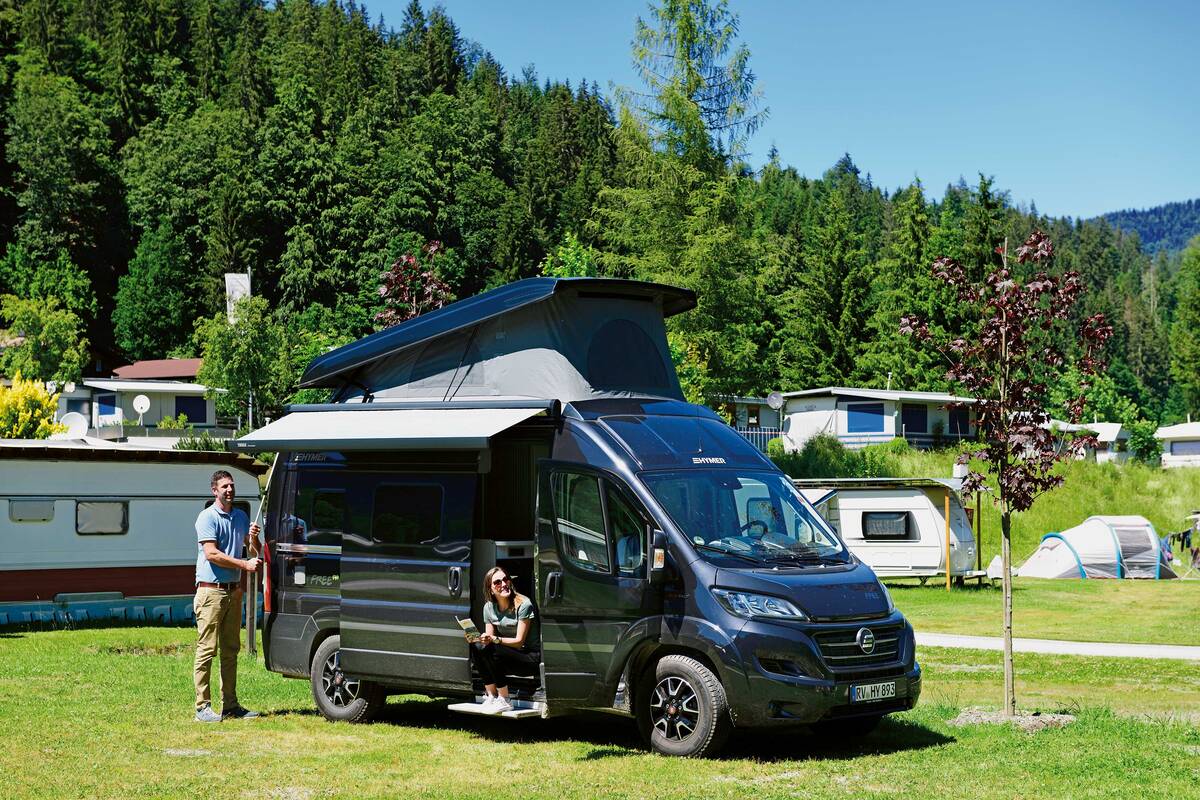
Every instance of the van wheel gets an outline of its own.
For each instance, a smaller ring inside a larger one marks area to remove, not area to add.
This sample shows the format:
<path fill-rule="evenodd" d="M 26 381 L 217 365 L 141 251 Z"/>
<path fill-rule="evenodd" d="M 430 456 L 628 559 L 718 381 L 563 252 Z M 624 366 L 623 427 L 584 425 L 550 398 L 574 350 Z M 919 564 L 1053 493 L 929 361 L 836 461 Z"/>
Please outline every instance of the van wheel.
<path fill-rule="evenodd" d="M 369 722 L 386 703 L 386 696 L 378 685 L 370 682 L 350 679 L 342 672 L 340 658 L 340 636 L 334 635 L 325 639 L 315 652 L 310 669 L 310 680 L 314 699 L 318 709 L 324 717 L 332 721 Z"/>
<path fill-rule="evenodd" d="M 719 751 L 728 735 L 731 724 L 725 692 L 717 676 L 698 660 L 682 655 L 667 655 L 658 662 L 650 685 L 642 692 L 638 708 L 638 721 L 643 737 L 654 751 L 667 755 L 689 757 L 706 757 Z"/>
<path fill-rule="evenodd" d="M 817 723 L 811 726 L 814 733 L 823 738 L 827 737 L 837 739 L 851 739 L 865 736 L 872 732 L 879 724 L 882 719 L 882 715 L 833 720 Z"/>

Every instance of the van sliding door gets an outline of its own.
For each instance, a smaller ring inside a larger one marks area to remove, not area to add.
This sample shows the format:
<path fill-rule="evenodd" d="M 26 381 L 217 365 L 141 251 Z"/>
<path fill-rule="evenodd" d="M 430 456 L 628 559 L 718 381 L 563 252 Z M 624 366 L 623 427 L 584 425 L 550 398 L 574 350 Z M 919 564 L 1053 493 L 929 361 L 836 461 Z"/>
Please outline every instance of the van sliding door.
<path fill-rule="evenodd" d="M 340 621 L 343 668 L 350 674 L 381 679 L 396 685 L 414 688 L 466 689 L 470 686 L 467 645 L 455 618 L 470 616 L 470 545 L 473 522 L 477 475 L 457 473 L 428 474 L 367 473 L 359 483 L 362 501 L 355 515 L 356 535 L 345 537 L 342 555 L 342 594 Z"/>
<path fill-rule="evenodd" d="M 574 464 L 546 461 L 540 464 L 537 521 L 537 584 L 542 626 L 542 642 L 547 698 L 553 708 L 606 706 L 612 702 L 625 654 L 621 646 L 631 625 L 651 614 L 661 613 L 661 601 L 646 579 L 647 525 L 643 510 L 612 476 Z"/>

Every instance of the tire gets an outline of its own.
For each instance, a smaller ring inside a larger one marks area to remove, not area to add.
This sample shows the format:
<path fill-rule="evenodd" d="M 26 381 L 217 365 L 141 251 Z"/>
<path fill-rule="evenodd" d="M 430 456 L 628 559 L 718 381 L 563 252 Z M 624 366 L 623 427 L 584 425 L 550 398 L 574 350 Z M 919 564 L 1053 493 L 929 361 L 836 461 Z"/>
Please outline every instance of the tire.
<path fill-rule="evenodd" d="M 638 698 L 637 719 L 644 739 L 653 750 L 664 755 L 687 757 L 705 757 L 718 753 L 728 736 L 732 725 L 725 692 L 717 676 L 699 660 L 683 655 L 668 655 L 659 660 L 652 675 L 648 674 Z"/>
<path fill-rule="evenodd" d="M 818 723 L 812 726 L 813 732 L 822 737 L 827 737 L 835 739 L 853 739 L 863 737 L 871 733 L 879 724 L 882 719 L 882 715 L 871 716 L 834 720 Z"/>
<path fill-rule="evenodd" d="M 310 682 L 315 703 L 321 714 L 328 720 L 361 723 L 369 722 L 386 703 L 386 695 L 378 685 L 367 681 L 355 681 L 346 678 L 340 667 L 340 636 L 334 635 L 324 640 L 314 654 L 310 669 Z"/>

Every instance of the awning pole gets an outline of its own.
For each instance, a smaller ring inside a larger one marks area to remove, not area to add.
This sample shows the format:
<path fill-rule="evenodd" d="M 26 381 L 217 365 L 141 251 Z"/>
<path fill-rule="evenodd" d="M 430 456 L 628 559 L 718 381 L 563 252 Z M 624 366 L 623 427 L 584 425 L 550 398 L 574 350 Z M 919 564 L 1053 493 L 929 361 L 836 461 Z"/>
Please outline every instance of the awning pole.
<path fill-rule="evenodd" d="M 944 505 L 945 519 L 945 541 L 946 575 L 946 587 L 947 591 L 951 591 L 951 540 L 950 536 L 951 532 L 950 521 L 950 490 L 946 489 Z"/>
<path fill-rule="evenodd" d="M 977 571 L 982 571 L 982 528 L 981 505 L 981 494 L 977 491 L 975 495 L 976 506 L 975 513 L 977 565 Z"/>

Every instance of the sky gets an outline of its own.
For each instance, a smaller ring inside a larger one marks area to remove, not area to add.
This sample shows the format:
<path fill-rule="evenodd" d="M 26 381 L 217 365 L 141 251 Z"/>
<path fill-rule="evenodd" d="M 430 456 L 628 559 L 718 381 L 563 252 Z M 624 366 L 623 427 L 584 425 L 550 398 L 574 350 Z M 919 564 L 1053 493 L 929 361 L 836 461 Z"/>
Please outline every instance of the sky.
<path fill-rule="evenodd" d="M 846 151 L 877 186 L 893 191 L 919 178 L 929 194 L 940 197 L 946 185 L 963 177 L 973 185 L 984 172 L 1019 205 L 1034 203 L 1042 214 L 1086 218 L 1125 208 L 1143 208 L 1200 196 L 1200 3 L 1192 1 L 1092 2 L 934 2 L 734 0 L 729 7 L 740 16 L 740 41 L 746 44 L 769 117 L 749 144 L 748 163 L 760 168 L 774 145 L 784 163 L 809 176 L 818 177 Z M 614 85 L 641 89 L 629 52 L 636 16 L 648 17 L 645 0 L 506 0 L 442 0 L 463 38 L 480 43 L 514 77 L 531 64 L 541 79 L 597 82 L 609 97 Z M 408 0 L 365 0 L 370 16 L 398 29 Z"/>

